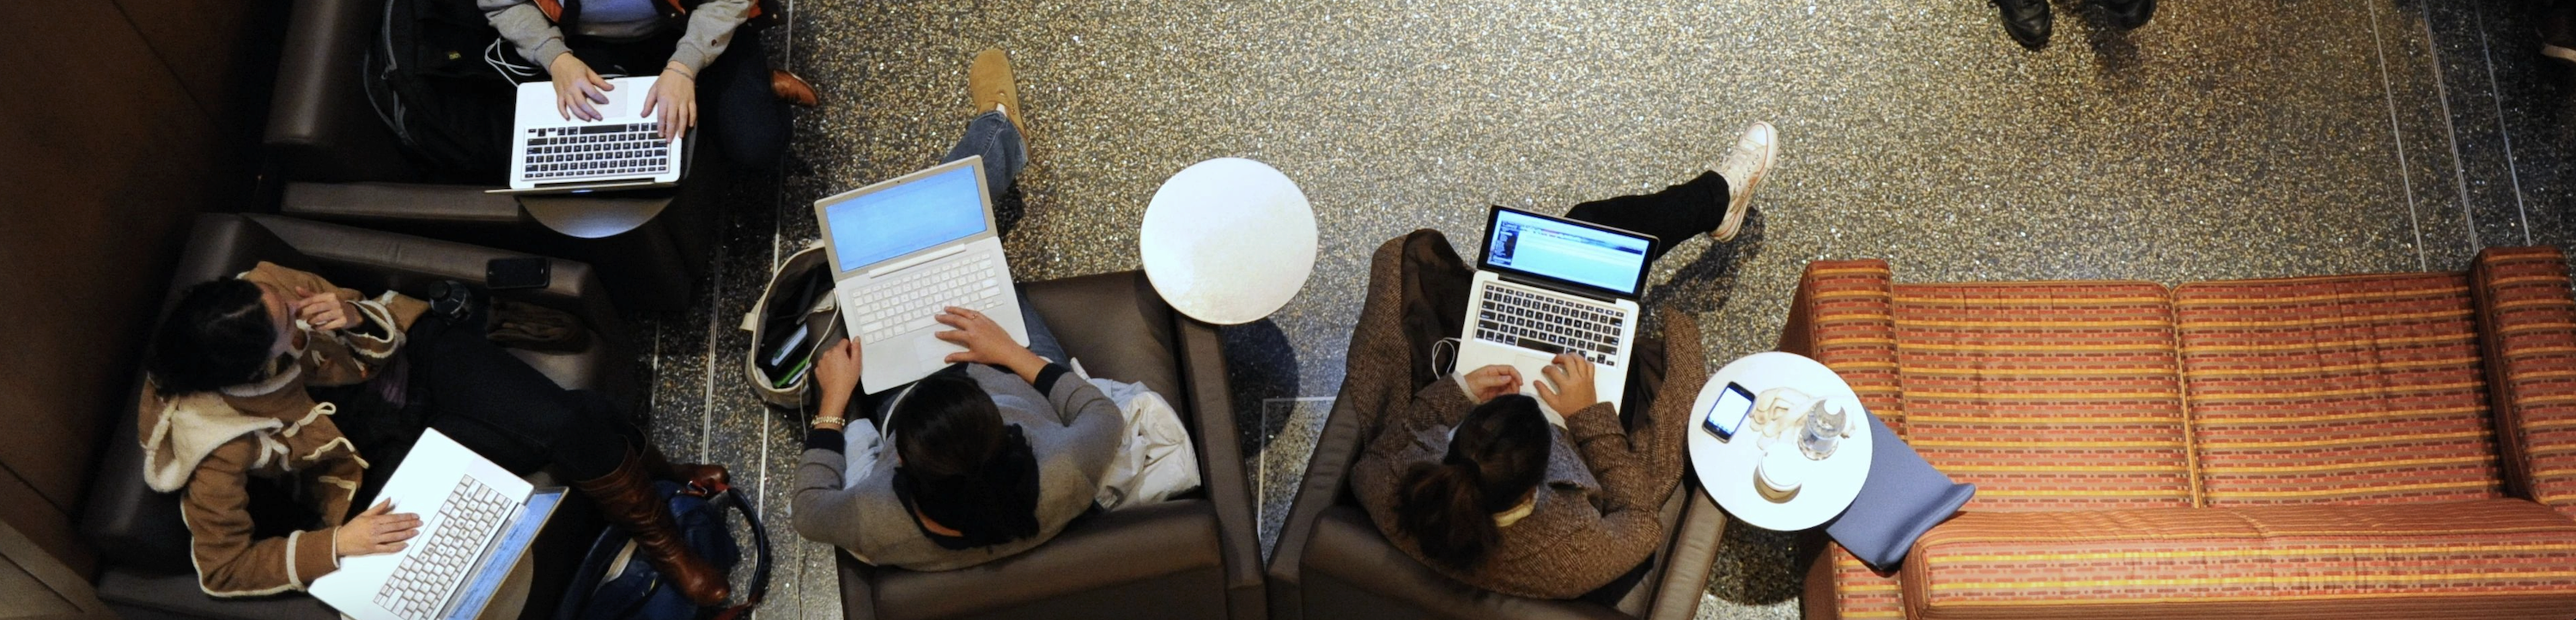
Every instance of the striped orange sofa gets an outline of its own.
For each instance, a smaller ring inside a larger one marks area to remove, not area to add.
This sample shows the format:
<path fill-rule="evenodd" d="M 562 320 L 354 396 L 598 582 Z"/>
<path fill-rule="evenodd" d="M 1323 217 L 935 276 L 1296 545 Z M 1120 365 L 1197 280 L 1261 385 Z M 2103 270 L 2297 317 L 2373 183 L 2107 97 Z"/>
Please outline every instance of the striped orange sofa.
<path fill-rule="evenodd" d="M 1896 283 L 1886 262 L 1871 260 L 1812 263 L 1805 272 L 1779 348 L 1816 358 L 1846 377 L 1868 406 L 1940 470 L 1980 490 L 1962 514 L 1923 535 L 1900 568 L 1876 573 L 1836 546 L 1813 565 L 1804 602 L 1806 618 L 2138 618 L 2147 617 L 2454 618 L 2576 618 L 2576 306 L 2563 256 L 2552 248 L 2492 248 L 2467 271 L 2191 283 L 2169 289 L 2156 283 L 2099 281 L 1954 284 Z"/>

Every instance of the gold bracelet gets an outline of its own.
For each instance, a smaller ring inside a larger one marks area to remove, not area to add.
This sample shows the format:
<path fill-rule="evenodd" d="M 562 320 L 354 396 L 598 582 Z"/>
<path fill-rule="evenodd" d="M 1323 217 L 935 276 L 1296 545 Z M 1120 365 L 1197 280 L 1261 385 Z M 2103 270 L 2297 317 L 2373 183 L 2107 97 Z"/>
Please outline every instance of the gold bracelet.
<path fill-rule="evenodd" d="M 824 424 L 830 424 L 846 428 L 847 423 L 846 419 L 840 416 L 817 416 L 811 420 L 810 426 L 817 427 Z"/>

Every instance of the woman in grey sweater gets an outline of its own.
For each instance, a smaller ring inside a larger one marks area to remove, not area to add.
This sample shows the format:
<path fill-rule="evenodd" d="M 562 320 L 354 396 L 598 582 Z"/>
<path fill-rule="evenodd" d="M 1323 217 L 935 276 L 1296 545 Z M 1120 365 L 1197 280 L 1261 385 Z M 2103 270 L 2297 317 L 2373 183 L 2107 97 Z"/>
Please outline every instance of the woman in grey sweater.
<path fill-rule="evenodd" d="M 956 329 L 937 336 L 968 349 L 946 358 L 957 365 L 895 392 L 876 420 L 885 433 L 876 445 L 848 446 L 841 417 L 857 386 L 861 361 L 857 344 L 846 340 L 819 353 L 813 376 L 822 399 L 796 477 L 791 507 L 795 529 L 805 538 L 837 545 L 870 564 L 920 571 L 950 570 L 978 565 L 1025 551 L 1052 538 L 1071 520 L 1090 510 L 1126 427 L 1117 406 L 1089 382 L 1024 346 L 979 311 L 951 307 L 936 320 Z M 1053 348 L 1036 313 L 1023 304 L 1033 346 Z M 844 450 L 875 453 L 852 466 Z"/>

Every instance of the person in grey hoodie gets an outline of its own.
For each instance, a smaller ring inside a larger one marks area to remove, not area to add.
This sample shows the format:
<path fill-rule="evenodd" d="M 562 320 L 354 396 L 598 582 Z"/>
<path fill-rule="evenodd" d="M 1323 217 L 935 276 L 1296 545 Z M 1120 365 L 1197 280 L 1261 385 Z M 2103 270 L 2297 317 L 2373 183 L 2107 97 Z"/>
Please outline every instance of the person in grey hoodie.
<path fill-rule="evenodd" d="M 883 436 L 860 440 L 875 445 L 849 445 L 842 416 L 856 389 L 862 361 L 856 343 L 845 340 L 818 353 L 813 374 L 822 412 L 813 420 L 791 500 L 794 529 L 805 538 L 838 546 L 867 563 L 919 571 L 953 570 L 979 565 L 1026 551 L 1053 538 L 1073 519 L 1089 511 L 1127 429 L 1116 404 L 1057 361 L 1065 357 L 1036 313 L 1022 300 L 1032 343 L 1046 354 L 1022 346 L 982 312 L 950 306 L 936 320 L 955 329 L 936 336 L 967 349 L 946 357 L 955 365 L 904 388 L 886 391 L 889 403 L 873 409 Z M 848 459 L 844 450 L 873 451 L 874 458 Z"/>
<path fill-rule="evenodd" d="M 756 168 L 767 168 L 781 159 L 787 146 L 788 120 L 781 101 L 810 107 L 816 103 L 812 87 L 789 72 L 770 70 L 758 36 L 736 36 L 745 22 L 763 11 L 757 0 L 472 0 L 519 58 L 544 67 L 556 93 L 558 113 L 567 119 L 601 120 L 596 105 L 608 102 L 605 92 L 614 88 L 602 75 L 659 76 L 644 102 L 644 113 L 658 120 L 665 141 L 698 124 L 702 107 L 707 113 L 705 135 L 732 161 Z"/>

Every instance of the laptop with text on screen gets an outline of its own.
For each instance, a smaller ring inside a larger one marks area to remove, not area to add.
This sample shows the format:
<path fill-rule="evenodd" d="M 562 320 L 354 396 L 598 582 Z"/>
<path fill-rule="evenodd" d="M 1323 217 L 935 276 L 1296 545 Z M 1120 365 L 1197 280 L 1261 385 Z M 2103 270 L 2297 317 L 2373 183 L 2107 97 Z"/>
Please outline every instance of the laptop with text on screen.
<path fill-rule="evenodd" d="M 338 569 L 313 581 L 308 592 L 348 618 L 360 620 L 469 620 L 481 614 L 565 495 L 564 487 L 537 488 L 437 431 L 427 429 L 377 496 L 391 499 L 394 513 L 416 513 L 422 521 L 416 536 L 400 552 L 340 558 Z"/>
<path fill-rule="evenodd" d="M 947 305 L 973 309 L 991 318 L 1023 346 L 1030 342 L 996 227 L 980 157 L 969 157 L 817 201 L 815 208 L 835 282 L 835 296 L 848 336 L 861 344 L 863 389 L 872 394 L 915 381 L 947 366 L 946 355 L 965 350 L 932 335 L 950 328 L 933 320 Z"/>
<path fill-rule="evenodd" d="M 1638 303 L 1648 270 L 1647 257 L 1657 239 L 1649 235 L 1497 206 L 1490 211 L 1485 240 L 1471 288 L 1456 368 L 1460 373 L 1495 364 L 1514 366 L 1523 379 L 1522 393 L 1534 396 L 1541 372 L 1560 353 L 1572 352 L 1596 363 L 1595 394 L 1616 409 L 1621 405 L 1633 341 L 1642 311 Z M 1562 414 L 1542 402 L 1540 407 L 1552 423 L 1563 426 Z"/>

